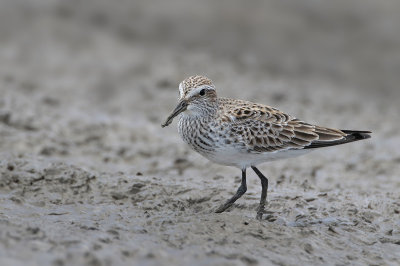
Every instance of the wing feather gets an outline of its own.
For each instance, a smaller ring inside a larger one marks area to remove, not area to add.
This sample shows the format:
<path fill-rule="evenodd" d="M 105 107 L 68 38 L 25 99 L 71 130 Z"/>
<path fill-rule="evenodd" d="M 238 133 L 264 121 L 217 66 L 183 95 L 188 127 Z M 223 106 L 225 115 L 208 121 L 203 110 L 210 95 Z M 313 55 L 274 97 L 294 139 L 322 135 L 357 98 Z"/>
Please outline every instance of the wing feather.
<path fill-rule="evenodd" d="M 237 141 L 244 144 L 248 152 L 254 152 L 258 153 L 279 151 L 279 150 L 315 148 L 340 144 L 360 139 L 356 137 L 350 137 L 350 133 L 354 135 L 356 131 L 345 131 L 313 125 L 302 121 L 290 115 L 284 113 L 275 108 L 260 104 L 239 100 L 235 100 L 220 98 L 220 111 L 223 122 L 226 122 L 231 131 L 231 135 L 240 136 Z M 367 131 L 357 131 L 363 134 Z"/>

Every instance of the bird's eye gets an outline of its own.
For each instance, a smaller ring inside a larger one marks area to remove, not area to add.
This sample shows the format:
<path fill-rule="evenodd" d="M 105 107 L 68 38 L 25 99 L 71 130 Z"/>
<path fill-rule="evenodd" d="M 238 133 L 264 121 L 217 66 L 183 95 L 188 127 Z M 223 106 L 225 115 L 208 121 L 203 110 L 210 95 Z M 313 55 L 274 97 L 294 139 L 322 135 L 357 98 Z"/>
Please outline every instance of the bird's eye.
<path fill-rule="evenodd" d="M 205 89 L 202 89 L 199 93 L 199 95 L 204 96 L 205 94 Z"/>

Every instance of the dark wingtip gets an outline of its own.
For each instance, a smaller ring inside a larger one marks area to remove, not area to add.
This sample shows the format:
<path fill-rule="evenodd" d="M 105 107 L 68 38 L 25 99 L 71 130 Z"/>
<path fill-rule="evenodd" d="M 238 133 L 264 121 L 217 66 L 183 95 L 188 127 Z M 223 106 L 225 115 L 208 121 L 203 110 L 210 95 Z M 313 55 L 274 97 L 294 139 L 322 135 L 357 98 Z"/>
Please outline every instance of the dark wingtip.
<path fill-rule="evenodd" d="M 340 130 L 343 132 L 347 134 L 348 136 L 346 137 L 351 137 L 353 140 L 354 141 L 358 140 L 367 139 L 371 138 L 372 131 L 366 131 L 348 130 Z"/>
<path fill-rule="evenodd" d="M 338 145 L 352 142 L 371 138 L 371 131 L 367 131 L 349 130 L 340 130 L 344 133 L 347 134 L 345 137 L 339 140 L 333 141 L 315 141 L 313 142 L 309 145 L 304 147 L 304 149 L 309 149 L 325 147 Z"/>

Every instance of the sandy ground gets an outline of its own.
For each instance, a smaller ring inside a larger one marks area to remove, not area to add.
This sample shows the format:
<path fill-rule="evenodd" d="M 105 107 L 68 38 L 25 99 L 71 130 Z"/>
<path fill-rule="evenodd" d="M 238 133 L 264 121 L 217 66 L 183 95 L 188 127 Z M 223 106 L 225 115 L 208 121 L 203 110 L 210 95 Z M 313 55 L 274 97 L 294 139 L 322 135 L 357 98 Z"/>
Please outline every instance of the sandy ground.
<path fill-rule="evenodd" d="M 1 1 L 0 36 L 0 265 L 310 265 L 400 265 L 400 140 L 398 75 L 393 68 L 398 66 L 398 37 L 388 23 L 388 32 L 380 31 L 379 24 L 389 21 L 397 5 L 393 0 L 378 8 L 371 3 L 356 11 L 353 17 L 337 7 L 324 21 L 332 21 L 340 14 L 356 25 L 357 36 L 345 25 L 345 37 L 371 41 L 359 49 L 353 48 L 354 41 L 344 44 L 339 40 L 324 49 L 337 53 L 340 58 L 318 47 L 325 44 L 324 29 L 333 32 L 342 24 L 327 24 L 311 35 L 318 44 L 315 48 L 302 39 L 299 57 L 284 53 L 290 40 L 279 38 L 281 31 L 272 31 L 273 41 L 266 46 L 267 60 L 246 53 L 241 57 L 237 53 L 248 48 L 243 41 L 231 46 L 229 31 L 219 45 L 196 47 L 197 36 L 183 35 L 181 45 L 167 36 L 157 36 L 162 23 L 166 31 L 180 23 L 162 18 L 154 21 L 146 15 L 181 14 L 172 7 L 156 5 L 151 13 L 144 2 L 138 2 L 138 9 L 128 9 L 129 1 L 119 1 L 119 5 L 111 6 L 105 1 L 76 7 L 75 2 L 36 0 L 27 5 L 22 1 Z M 365 129 L 373 131 L 373 139 L 315 152 L 295 159 L 264 164 L 259 167 L 270 179 L 267 212 L 262 221 L 255 220 L 255 213 L 261 190 L 257 176 L 248 171 L 248 192 L 226 213 L 216 214 L 211 211 L 235 192 L 240 182 L 240 170 L 212 164 L 185 146 L 178 136 L 175 123 L 162 130 L 160 125 L 174 106 L 178 95 L 177 84 L 190 74 L 205 74 L 214 80 L 220 96 L 246 99 L 275 106 L 309 122 L 346 129 Z M 288 25 L 275 11 L 293 15 L 293 29 L 304 30 L 302 11 L 316 16 L 331 6 L 311 8 L 310 0 L 297 14 L 296 4 L 280 6 L 272 0 L 270 20 L 283 29 Z M 227 12 L 227 19 L 210 19 L 205 25 L 216 23 L 223 29 L 236 18 L 244 19 L 244 37 L 249 25 L 261 30 L 264 21 L 241 18 L 237 12 Z M 193 17 L 193 28 L 199 19 L 192 10 L 183 17 Z M 138 31 L 148 24 L 148 36 Z M 211 27 L 209 33 L 217 36 L 218 31 Z M 380 20 L 382 14 L 389 14 L 386 20 Z M 208 7 L 196 6 L 201 12 Z"/>

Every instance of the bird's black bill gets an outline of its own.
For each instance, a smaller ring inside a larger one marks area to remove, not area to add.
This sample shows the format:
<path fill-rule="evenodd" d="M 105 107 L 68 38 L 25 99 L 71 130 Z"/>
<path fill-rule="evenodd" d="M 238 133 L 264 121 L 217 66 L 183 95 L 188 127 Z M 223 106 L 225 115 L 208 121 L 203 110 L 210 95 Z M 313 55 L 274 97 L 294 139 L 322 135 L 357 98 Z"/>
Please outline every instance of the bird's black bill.
<path fill-rule="evenodd" d="M 187 106 L 187 102 L 185 101 L 180 101 L 177 106 L 174 110 L 162 125 L 161 125 L 163 128 L 169 125 L 177 115 L 186 110 Z"/>

